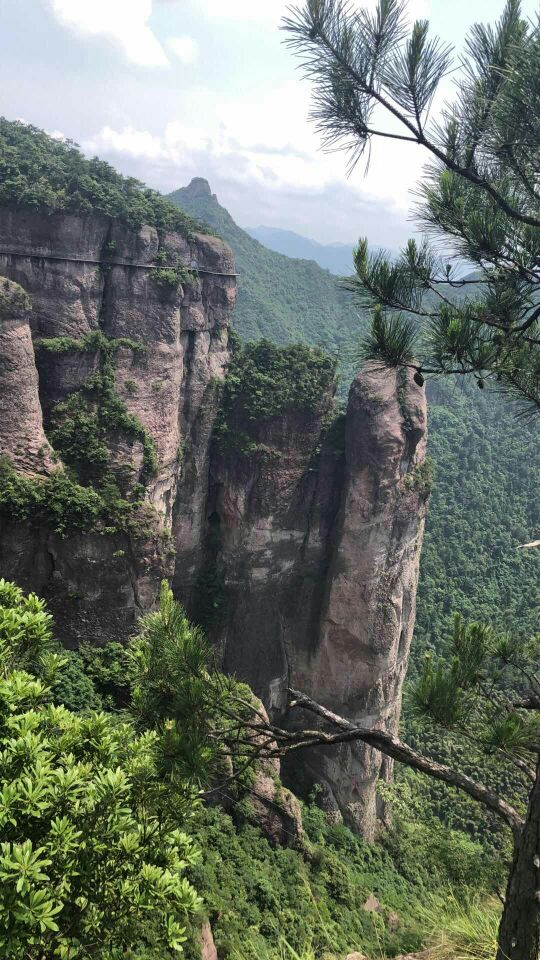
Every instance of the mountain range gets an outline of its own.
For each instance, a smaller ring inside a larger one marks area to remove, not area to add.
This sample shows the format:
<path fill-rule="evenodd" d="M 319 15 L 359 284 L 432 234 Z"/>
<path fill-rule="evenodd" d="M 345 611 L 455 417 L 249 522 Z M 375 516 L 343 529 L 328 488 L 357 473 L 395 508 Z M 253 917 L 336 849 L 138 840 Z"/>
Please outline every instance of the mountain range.
<path fill-rule="evenodd" d="M 271 250 L 285 255 L 290 258 L 315 261 L 320 267 L 340 276 L 349 276 L 353 271 L 353 244 L 337 243 L 323 244 L 292 231 L 278 228 L 261 225 L 257 227 L 246 227 L 246 232 L 252 237 Z"/>
<path fill-rule="evenodd" d="M 333 274 L 311 259 L 293 259 L 264 245 L 236 224 L 230 214 L 218 201 L 206 180 L 196 177 L 189 185 L 170 194 L 169 199 L 193 217 L 207 224 L 232 247 L 238 274 L 238 300 L 232 321 L 243 338 L 249 340 L 265 337 L 279 344 L 297 341 L 318 345 L 339 356 L 342 363 L 351 357 L 363 323 L 352 303 L 350 294 Z"/>

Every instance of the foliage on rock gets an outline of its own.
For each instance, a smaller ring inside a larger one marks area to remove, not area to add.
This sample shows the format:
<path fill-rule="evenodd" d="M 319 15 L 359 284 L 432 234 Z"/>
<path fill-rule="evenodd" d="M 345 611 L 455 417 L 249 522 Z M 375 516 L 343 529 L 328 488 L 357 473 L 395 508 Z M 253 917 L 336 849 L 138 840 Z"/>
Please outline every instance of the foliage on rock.
<path fill-rule="evenodd" d="M 202 228 L 164 197 L 132 177 L 124 177 L 105 161 L 85 158 L 73 141 L 56 139 L 33 126 L 0 118 L 0 203 L 35 209 L 46 208 L 52 212 L 59 211 L 100 214 L 116 218 L 136 229 L 145 224 L 189 236 Z"/>
<path fill-rule="evenodd" d="M 297 411 L 304 414 L 324 413 L 335 391 L 336 361 L 318 348 L 308 347 L 300 343 L 285 347 L 279 347 L 264 338 L 233 352 L 223 389 L 220 416 L 216 429 L 216 435 L 221 445 L 249 454 L 272 452 L 250 435 L 255 426 L 278 417 L 287 411 Z"/>

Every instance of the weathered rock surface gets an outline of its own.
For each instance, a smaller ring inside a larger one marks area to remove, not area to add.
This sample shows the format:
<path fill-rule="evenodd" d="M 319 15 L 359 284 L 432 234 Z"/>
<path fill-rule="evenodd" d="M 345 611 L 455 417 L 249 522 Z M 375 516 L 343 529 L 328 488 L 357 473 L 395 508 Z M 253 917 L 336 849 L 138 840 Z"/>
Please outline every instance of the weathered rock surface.
<path fill-rule="evenodd" d="M 258 763 L 255 769 L 255 779 L 249 791 L 249 801 L 253 810 L 255 820 L 270 841 L 275 845 L 294 847 L 302 847 L 304 840 L 304 834 L 300 804 L 294 794 L 281 783 L 281 765 L 278 758 L 265 758 Z M 269 717 L 262 701 L 255 701 L 258 716 L 268 724 Z M 258 743 L 256 736 L 254 742 Z"/>
<path fill-rule="evenodd" d="M 317 644 L 294 663 L 293 684 L 339 713 L 366 726 L 378 726 L 396 734 L 399 721 L 402 688 L 414 625 L 419 559 L 423 533 L 426 497 L 421 472 L 426 446 L 426 410 L 423 390 L 416 385 L 409 371 L 399 384 L 397 372 L 368 369 L 358 376 L 351 387 L 347 415 L 345 453 L 345 472 Z M 344 818 L 350 825 L 359 825 L 371 837 L 376 825 L 376 781 L 380 775 L 389 776 L 392 763 L 366 746 L 340 746 L 334 753 L 320 750 L 310 761 L 315 776 L 329 783 Z"/>
<path fill-rule="evenodd" d="M 266 756 L 260 757 L 250 770 L 252 778 L 247 786 L 231 790 L 231 783 L 235 770 L 232 758 L 229 753 L 223 760 L 223 767 L 216 777 L 209 799 L 210 804 L 219 806 L 234 815 L 238 799 L 242 800 L 242 817 L 258 826 L 273 845 L 287 846 L 303 849 L 305 840 L 301 807 L 297 797 L 281 782 L 281 766 L 279 758 Z M 260 700 L 253 698 L 254 709 L 252 723 L 256 726 L 268 724 L 269 718 L 264 706 Z M 266 737 L 262 738 L 252 726 L 249 738 L 255 749 L 263 742 L 271 749 L 276 745 L 272 743 L 266 744 Z"/>
<path fill-rule="evenodd" d="M 29 321 L 31 309 L 30 298 L 20 286 L 7 279 L 0 279 L 0 454 L 7 456 L 16 468 L 24 473 L 45 473 L 52 468 L 52 452 L 44 432 L 42 412 L 39 396 L 39 385 Z"/>
<path fill-rule="evenodd" d="M 245 680 L 275 716 L 286 712 L 287 686 L 299 687 L 335 711 L 361 723 L 396 731 L 414 619 L 417 578 L 426 502 L 422 473 L 426 440 L 426 413 L 424 393 L 411 376 L 368 368 L 352 384 L 345 421 L 327 433 L 325 426 L 331 397 L 322 398 L 319 408 L 310 414 L 294 409 L 272 422 L 256 426 L 254 438 L 266 454 L 252 458 L 215 449 L 210 466 L 207 534 L 200 538 L 199 574 L 185 576 L 182 542 L 178 542 L 175 581 L 178 594 L 196 611 L 195 588 L 211 576 L 225 584 L 222 611 L 211 631 L 227 670 Z M 339 811 L 346 822 L 373 838 L 377 820 L 376 781 L 391 774 L 391 764 L 368 747 L 343 745 L 338 749 L 313 751 L 301 761 L 313 779 L 324 784 L 326 805 L 335 820 Z M 236 429 L 243 428 L 240 410 Z"/>
<path fill-rule="evenodd" d="M 220 383 L 229 357 L 227 326 L 235 295 L 232 256 L 220 240 L 199 234 L 192 242 L 145 227 L 137 232 L 105 218 L 2 210 L 0 219 L 0 273 L 19 284 L 32 296 L 31 316 L 15 306 L 0 318 L 7 365 L 0 367 L 1 444 L 18 469 L 30 473 L 50 468 L 50 452 L 45 435 L 55 404 L 81 388 L 100 363 L 99 351 L 79 348 L 56 351 L 39 346 L 43 338 L 69 337 L 79 341 L 99 330 L 110 341 L 128 337 L 114 352 L 115 389 L 130 413 L 137 417 L 155 441 L 159 467 L 147 484 L 146 498 L 155 515 L 157 536 L 71 534 L 63 538 L 46 529 L 0 519 L 0 572 L 49 597 L 62 635 L 75 644 L 82 637 L 96 642 L 129 636 L 141 611 L 154 604 L 161 576 L 172 575 L 176 594 L 199 620 L 205 602 L 213 614 L 206 622 L 225 669 L 248 682 L 272 715 L 287 723 L 287 685 L 295 685 L 349 718 L 395 731 L 414 620 L 417 573 L 427 495 L 421 473 L 425 449 L 425 395 L 408 374 L 401 383 L 396 373 L 368 368 L 353 381 L 346 415 L 327 428 L 333 399 L 330 390 L 311 411 L 296 408 L 249 428 L 258 452 L 248 455 L 235 448 L 224 450 L 212 438 L 220 400 Z M 376 780 L 391 773 L 391 764 L 369 748 L 344 746 L 335 751 L 314 751 L 301 762 L 311 779 L 323 782 L 328 809 L 372 838 L 377 825 Z M 259 813 L 277 840 L 296 830 L 294 809 L 279 810 L 275 779 L 269 771 L 259 783 Z M 142 444 L 120 435 L 109 437 L 112 466 L 127 488 L 141 480 Z M 200 278 L 173 288 L 163 285 L 148 267 L 161 252 L 169 262 L 199 263 Z M 14 362 L 26 369 L 25 386 L 13 374 Z M 8 411 L 17 409 L 19 423 L 13 431 Z M 163 544 L 162 531 L 171 530 L 171 545 Z M 234 428 L 244 429 L 240 408 Z M 144 355 L 128 341 L 145 346 Z"/>
<path fill-rule="evenodd" d="M 211 927 L 209 922 L 205 922 L 202 927 L 199 937 L 200 951 L 201 960 L 218 960 L 218 955 L 213 936 Z"/>
<path fill-rule="evenodd" d="M 67 337 L 80 342 L 89 334 L 100 332 L 110 340 L 125 338 L 143 347 L 145 352 L 120 345 L 114 356 L 116 393 L 152 436 L 157 448 L 158 470 L 148 483 L 146 499 L 155 512 L 156 536 L 55 535 L 45 528 L 26 528 L 0 520 L 0 575 L 7 575 L 47 596 L 64 637 L 74 643 L 83 638 L 98 642 L 130 636 L 142 611 L 154 603 L 162 577 L 172 573 L 170 547 L 159 535 L 171 528 L 183 441 L 190 432 L 194 460 L 205 465 L 215 412 L 214 378 L 222 377 L 227 357 L 227 324 L 235 296 L 235 281 L 233 271 L 231 251 L 218 239 L 200 234 L 191 243 L 176 234 L 161 234 L 148 226 L 136 231 L 101 216 L 51 215 L 2 208 L 0 216 L 0 273 L 21 285 L 33 301 L 31 314 L 15 304 L 1 316 L 2 356 L 0 371 L 0 448 L 20 470 L 31 474 L 50 467 L 50 449 L 44 433 L 55 405 L 80 388 L 100 368 L 97 349 L 45 350 L 40 345 L 43 339 Z M 110 437 L 109 449 L 124 488 L 139 481 L 143 462 L 141 443 L 119 435 Z M 159 251 L 170 262 L 197 263 L 212 272 L 178 288 L 157 283 L 154 272 L 143 267 L 153 262 Z M 205 477 L 201 477 L 200 500 L 204 503 Z M 198 418 L 204 427 L 193 437 Z"/>

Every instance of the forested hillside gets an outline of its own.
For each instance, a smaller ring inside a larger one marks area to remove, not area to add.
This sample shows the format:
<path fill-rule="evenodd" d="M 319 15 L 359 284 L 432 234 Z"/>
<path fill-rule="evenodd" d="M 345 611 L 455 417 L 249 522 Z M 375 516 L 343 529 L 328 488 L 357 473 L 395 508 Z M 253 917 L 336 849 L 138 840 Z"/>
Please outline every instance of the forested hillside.
<path fill-rule="evenodd" d="M 275 227 L 260 226 L 253 228 L 245 228 L 248 234 L 269 249 L 285 255 L 290 258 L 297 258 L 314 260 L 320 266 L 337 275 L 347 275 L 353 270 L 353 246 L 342 243 L 322 244 L 289 230 L 284 230 Z"/>
<path fill-rule="evenodd" d="M 266 337 L 277 343 L 291 342 L 300 339 L 319 345 L 330 351 L 342 354 L 350 349 L 351 340 L 357 328 L 357 320 L 348 294 L 337 285 L 335 277 L 311 260 L 294 260 L 268 249 L 239 227 L 211 193 L 208 183 L 197 177 L 188 187 L 177 190 L 168 196 L 170 200 L 194 217 L 211 226 L 233 249 L 238 277 L 239 296 L 235 313 L 235 324 L 242 337 L 249 339 Z"/>
<path fill-rule="evenodd" d="M 510 406 L 485 389 L 482 393 L 473 384 L 451 381 L 428 383 L 430 418 L 430 454 L 434 462 L 435 481 L 423 552 L 412 670 L 426 648 L 443 649 L 454 610 L 483 618 L 524 633 L 537 630 L 535 618 L 539 597 L 540 553 L 515 549 L 540 534 L 540 511 L 536 495 L 540 480 L 540 441 L 537 430 L 513 417 Z M 334 276 L 309 262 L 290 259 L 267 249 L 242 230 L 211 193 L 206 181 L 197 181 L 169 196 L 190 215 L 207 223 L 231 245 L 240 277 L 238 303 L 233 319 L 240 335 L 247 339 L 262 335 L 279 342 L 299 340 L 320 344 L 339 357 L 345 389 L 353 371 L 351 360 L 363 321 Z"/>

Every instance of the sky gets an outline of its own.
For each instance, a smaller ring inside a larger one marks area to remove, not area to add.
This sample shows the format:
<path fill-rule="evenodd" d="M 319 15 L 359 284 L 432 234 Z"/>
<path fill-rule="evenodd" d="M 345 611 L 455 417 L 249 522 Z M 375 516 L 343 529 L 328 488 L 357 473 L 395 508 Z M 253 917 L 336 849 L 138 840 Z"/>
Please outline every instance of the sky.
<path fill-rule="evenodd" d="M 309 121 L 310 84 L 302 79 L 291 52 L 284 46 L 279 24 L 289 5 L 281 0 L 0 0 L 2 27 L 0 38 L 0 115 L 21 120 L 77 142 L 85 154 L 102 156 L 123 173 L 136 176 L 165 193 L 188 183 L 193 176 L 203 176 L 239 224 L 252 227 L 262 224 L 296 231 L 324 243 L 353 242 L 366 234 L 372 243 L 395 249 L 411 234 L 412 193 L 426 158 L 418 146 L 387 141 L 374 144 L 367 173 L 361 162 L 349 176 L 345 153 L 323 153 L 318 135 Z M 461 51 L 464 37 L 472 22 L 493 20 L 502 10 L 502 0 L 409 0 L 410 18 L 429 18 L 434 32 Z M 523 0 L 524 13 L 533 15 L 538 0 Z"/>

